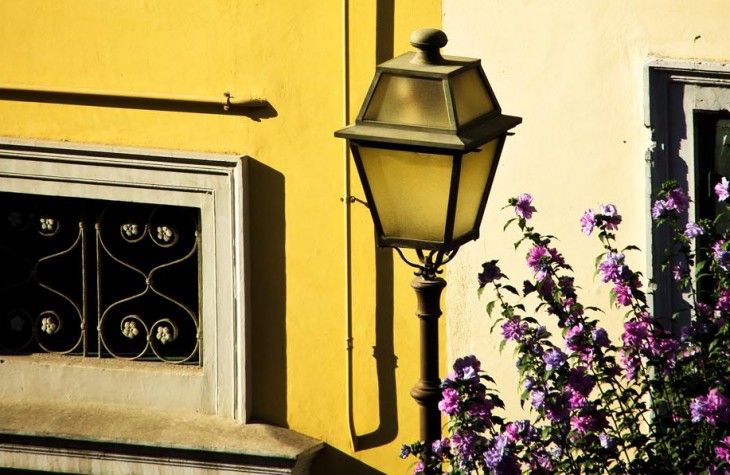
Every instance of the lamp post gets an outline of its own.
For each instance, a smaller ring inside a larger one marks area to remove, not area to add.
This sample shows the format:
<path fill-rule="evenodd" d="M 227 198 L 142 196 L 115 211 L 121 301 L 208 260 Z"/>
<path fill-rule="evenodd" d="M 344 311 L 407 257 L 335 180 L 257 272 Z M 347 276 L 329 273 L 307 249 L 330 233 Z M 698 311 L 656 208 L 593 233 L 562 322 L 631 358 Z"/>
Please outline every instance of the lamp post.
<path fill-rule="evenodd" d="M 521 118 L 503 114 L 477 58 L 442 57 L 439 50 L 448 43 L 446 35 L 440 30 L 424 29 L 411 34 L 411 44 L 419 51 L 406 53 L 377 66 L 375 75 L 355 123 L 335 132 L 336 137 L 348 139 L 376 230 L 378 246 L 393 247 L 405 262 L 417 270 L 412 285 L 417 295 L 421 337 L 421 376 L 411 393 L 420 406 L 421 439 L 429 444 L 441 437 L 441 419 L 437 405 L 440 398 L 438 362 L 438 319 L 441 314 L 440 295 L 447 282 L 438 276 L 440 267 L 452 259 L 461 245 L 478 237 L 481 220 L 505 139 L 509 130 L 521 123 Z M 414 248 L 419 262 L 409 261 L 400 248 Z"/>

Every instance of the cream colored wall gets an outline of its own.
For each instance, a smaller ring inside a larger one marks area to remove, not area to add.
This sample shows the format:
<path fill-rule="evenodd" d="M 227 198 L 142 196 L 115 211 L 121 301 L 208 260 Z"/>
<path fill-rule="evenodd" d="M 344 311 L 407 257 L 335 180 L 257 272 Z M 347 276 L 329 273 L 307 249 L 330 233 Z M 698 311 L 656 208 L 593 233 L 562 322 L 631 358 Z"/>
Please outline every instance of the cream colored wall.
<path fill-rule="evenodd" d="M 448 317 L 448 359 L 474 351 L 498 378 L 503 393 L 514 401 L 517 385 L 511 349 L 498 354 L 499 337 L 491 337 L 484 307 L 488 299 L 476 300 L 476 276 L 483 261 L 497 257 L 506 273 L 518 283 L 528 275 L 523 250 L 515 254 L 512 244 L 516 239 L 515 232 L 502 233 L 502 226 L 511 215 L 511 210 L 501 210 L 508 198 L 523 192 L 532 193 L 538 210 L 533 221 L 539 230 L 560 236 L 559 247 L 575 268 L 584 303 L 608 307 L 607 287 L 593 277 L 593 260 L 600 251 L 598 240 L 581 235 L 579 221 L 584 209 L 608 202 L 614 203 L 625 219 L 619 235 L 619 244 L 635 244 L 646 249 L 648 222 L 648 193 L 645 154 L 651 145 L 650 132 L 644 126 L 644 104 L 645 98 L 644 63 L 652 56 L 723 62 L 730 59 L 730 31 L 727 27 L 727 7 L 724 1 L 614 1 L 444 0 L 444 29 L 451 40 L 445 50 L 480 58 L 505 113 L 523 116 L 524 122 L 507 141 L 482 227 L 482 239 L 460 250 L 459 260 L 449 267 Z M 618 336 L 621 313 L 613 312 L 605 317 L 606 325 Z M 644 256 L 635 253 L 630 259 L 634 268 L 645 269 Z"/>
<path fill-rule="evenodd" d="M 388 373 L 393 376 L 395 409 L 383 411 L 379 404 L 380 389 L 373 350 L 376 343 L 374 244 L 370 219 L 363 206 L 352 206 L 354 435 L 374 434 L 372 448 L 354 452 L 347 413 L 344 236 L 344 143 L 332 134 L 355 117 L 374 70 L 378 34 L 381 53 L 399 54 L 409 49 L 408 36 L 416 28 L 441 26 L 440 1 L 434 0 L 343 2 L 197 0 L 81 1 L 7 0 L 0 5 L 0 65 L 0 83 L 167 94 L 218 96 L 229 90 L 236 97 L 263 97 L 273 106 L 267 116 L 256 120 L 242 116 L 9 101 L 0 99 L 0 136 L 199 151 L 239 153 L 254 158 L 252 210 L 253 414 L 257 419 L 280 424 L 320 439 L 332 446 L 315 465 L 316 473 L 341 473 L 346 453 L 385 473 L 403 473 L 409 464 L 397 458 L 399 444 L 417 438 L 417 409 L 408 394 L 418 375 L 415 304 L 409 284 L 410 271 L 398 262 L 391 265 L 393 286 L 384 292 L 392 302 L 393 324 L 378 330 L 382 342 L 390 337 L 397 361 Z M 344 37 L 349 39 L 350 112 L 345 118 Z M 343 4 L 350 3 L 347 29 L 343 23 Z M 363 196 L 353 175 L 353 195 Z"/>

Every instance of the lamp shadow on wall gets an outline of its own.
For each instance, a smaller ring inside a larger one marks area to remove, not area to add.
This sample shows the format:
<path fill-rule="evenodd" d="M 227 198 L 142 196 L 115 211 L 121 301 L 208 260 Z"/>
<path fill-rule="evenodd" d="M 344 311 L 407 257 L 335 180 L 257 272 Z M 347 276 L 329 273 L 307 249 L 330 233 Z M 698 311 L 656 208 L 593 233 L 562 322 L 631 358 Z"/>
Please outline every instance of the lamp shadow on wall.
<path fill-rule="evenodd" d="M 378 385 L 378 405 L 379 425 L 375 430 L 367 434 L 357 436 L 356 441 L 358 450 L 365 450 L 384 445 L 394 440 L 398 435 L 397 397 L 395 373 L 397 365 L 397 357 L 394 352 L 393 267 L 393 251 L 389 248 L 378 248 L 375 255 L 376 281 L 376 306 L 375 345 L 373 349 L 373 355 L 375 360 Z"/>
<path fill-rule="evenodd" d="M 376 340 L 373 354 L 376 361 L 376 372 L 378 380 L 378 403 L 380 423 L 375 431 L 358 437 L 358 448 L 368 449 L 394 441 L 398 434 L 397 401 L 395 374 L 398 359 L 394 353 L 393 296 L 394 283 L 393 276 L 393 251 L 389 248 L 377 248 L 375 256 L 376 272 Z M 376 65 L 393 58 L 394 53 L 394 0 L 376 0 Z"/>
<path fill-rule="evenodd" d="M 385 473 L 373 468 L 362 462 L 327 444 L 325 444 L 321 452 L 317 455 L 312 464 L 311 469 L 312 475 L 331 475 L 335 474 L 362 475 L 386 475 Z"/>
<path fill-rule="evenodd" d="M 288 428 L 287 418 L 286 351 L 286 324 L 285 207 L 285 182 L 283 174 L 261 163 L 249 158 L 249 198 L 251 309 L 251 328 L 252 408 L 252 417 L 254 421 L 268 423 Z"/>
<path fill-rule="evenodd" d="M 397 357 L 394 352 L 394 311 L 393 292 L 394 288 L 393 271 L 393 251 L 389 248 L 376 248 L 375 255 L 376 322 L 375 333 L 375 345 L 373 349 L 373 356 L 375 360 L 378 385 L 378 405 L 379 425 L 373 432 L 356 436 L 357 450 L 365 450 L 384 445 L 395 440 L 398 434 L 397 397 L 395 372 L 397 365 Z M 394 53 L 394 0 L 376 0 L 376 34 L 375 55 L 376 65 L 392 58 Z"/>

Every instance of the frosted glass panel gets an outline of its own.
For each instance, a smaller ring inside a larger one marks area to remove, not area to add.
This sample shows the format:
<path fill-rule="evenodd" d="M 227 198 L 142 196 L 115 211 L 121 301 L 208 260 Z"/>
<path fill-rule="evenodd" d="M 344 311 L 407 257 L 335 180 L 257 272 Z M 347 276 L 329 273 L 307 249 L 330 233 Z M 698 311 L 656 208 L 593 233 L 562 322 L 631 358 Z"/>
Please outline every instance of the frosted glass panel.
<path fill-rule="evenodd" d="M 381 222 L 385 237 L 442 242 L 445 224 L 453 162 L 453 157 L 441 155 L 396 151 L 360 147 L 359 151 Z"/>
<path fill-rule="evenodd" d="M 451 84 L 453 89 L 458 125 L 461 126 L 495 109 L 494 105 L 488 93 L 486 85 L 481 76 L 476 68 L 472 68 L 452 79 Z"/>
<path fill-rule="evenodd" d="M 441 128 L 450 128 L 451 124 L 446 106 L 446 97 L 442 81 L 437 79 L 430 79 L 407 77 L 388 74 L 383 74 L 378 82 L 372 98 L 364 115 L 364 119 L 388 123 Z"/>
<path fill-rule="evenodd" d="M 483 145 L 479 151 L 470 153 L 463 156 L 460 176 L 459 193 L 457 200 L 456 216 L 454 227 L 454 239 L 458 239 L 471 231 L 479 218 L 478 213 L 496 151 L 499 138 Z"/>

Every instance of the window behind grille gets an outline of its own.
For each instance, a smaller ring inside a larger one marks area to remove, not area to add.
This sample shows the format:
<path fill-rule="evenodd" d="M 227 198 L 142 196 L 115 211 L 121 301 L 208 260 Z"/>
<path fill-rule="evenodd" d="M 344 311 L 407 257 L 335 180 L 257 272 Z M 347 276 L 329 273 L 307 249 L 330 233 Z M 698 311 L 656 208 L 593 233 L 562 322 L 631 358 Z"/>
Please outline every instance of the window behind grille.
<path fill-rule="evenodd" d="M 0 336 L 0 353 L 27 353 L 46 352 L 140 360 L 200 364 L 200 211 L 196 208 L 0 192 Z"/>

